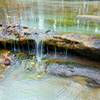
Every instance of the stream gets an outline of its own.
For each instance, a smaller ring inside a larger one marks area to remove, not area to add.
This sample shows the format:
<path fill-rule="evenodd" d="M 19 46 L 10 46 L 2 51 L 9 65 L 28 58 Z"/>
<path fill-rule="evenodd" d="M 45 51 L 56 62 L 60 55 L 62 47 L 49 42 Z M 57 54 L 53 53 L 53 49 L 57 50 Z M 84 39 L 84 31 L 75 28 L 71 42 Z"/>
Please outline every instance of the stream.
<path fill-rule="evenodd" d="M 0 39 L 15 39 L 14 45 L 7 46 L 6 40 L 3 49 L 10 49 L 10 56 L 15 55 L 15 58 L 12 60 L 11 58 L 11 64 L 8 68 L 2 65 L 2 51 L 4 50 L 0 50 L 0 100 L 100 100 L 100 63 L 93 61 L 81 58 L 74 58 L 72 55 L 68 54 L 67 49 L 59 51 L 55 46 L 54 50 L 49 51 L 48 47 L 44 49 L 46 49 L 45 55 L 43 49 L 43 40 L 50 36 L 57 35 L 62 35 L 68 33 L 78 33 L 91 35 L 95 35 L 100 36 L 100 22 L 94 21 L 77 19 L 77 15 L 90 15 L 100 16 L 100 1 L 86 1 L 80 2 L 82 1 L 76 1 L 56 0 L 1 0 L 0 3 Z M 19 45 L 15 43 L 21 39 L 14 37 L 15 33 L 19 34 L 22 39 L 27 39 L 27 44 L 23 44 L 26 46 Z M 33 39 L 35 44 L 28 45 L 28 38 Z M 11 35 L 7 34 L 7 29 L 11 31 L 16 30 L 10 34 Z M 99 42 L 95 44 L 96 46 Z M 4 72 L 1 71 L 4 69 Z"/>

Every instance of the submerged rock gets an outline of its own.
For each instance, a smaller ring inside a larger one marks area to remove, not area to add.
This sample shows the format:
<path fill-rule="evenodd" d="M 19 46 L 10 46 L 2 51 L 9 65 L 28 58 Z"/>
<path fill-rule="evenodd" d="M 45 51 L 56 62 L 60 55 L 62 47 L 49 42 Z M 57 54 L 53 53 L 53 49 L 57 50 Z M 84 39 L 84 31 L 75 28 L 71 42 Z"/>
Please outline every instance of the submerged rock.
<path fill-rule="evenodd" d="M 87 77 L 93 80 L 93 82 L 92 82 L 94 85 L 94 82 L 96 86 L 96 83 L 99 87 L 100 85 L 100 76 L 99 78 L 100 74 L 100 70 L 99 72 L 98 70 L 93 68 L 89 68 L 85 66 L 77 64 L 73 65 L 75 64 L 69 64 L 65 65 L 61 64 L 62 65 L 56 64 L 50 64 L 47 69 L 47 71 L 49 74 L 56 75 L 64 77 L 75 76 L 80 76 Z M 88 82 L 92 83 L 90 81 Z M 90 86 L 91 85 L 92 85 L 91 83 Z"/>
<path fill-rule="evenodd" d="M 51 30 L 47 30 L 45 33 L 51 32 Z"/>

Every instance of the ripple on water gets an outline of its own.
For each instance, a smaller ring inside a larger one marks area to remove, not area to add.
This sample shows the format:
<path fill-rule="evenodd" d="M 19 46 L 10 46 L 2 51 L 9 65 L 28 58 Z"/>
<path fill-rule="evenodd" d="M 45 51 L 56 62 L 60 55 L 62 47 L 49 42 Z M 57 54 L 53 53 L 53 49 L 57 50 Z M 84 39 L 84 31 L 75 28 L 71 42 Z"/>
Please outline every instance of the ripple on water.
<path fill-rule="evenodd" d="M 92 81 L 86 77 L 78 76 L 65 77 L 62 77 L 45 74 L 43 74 L 43 77 L 39 79 L 35 79 L 37 75 L 34 74 L 34 70 L 33 72 L 26 72 L 24 68 L 23 68 L 25 63 L 23 63 L 15 67 L 14 68 L 14 69 L 8 72 L 5 79 L 4 78 L 3 82 L 0 82 L 0 100 L 100 100 L 100 88 L 99 88 L 88 86 L 88 83 Z"/>

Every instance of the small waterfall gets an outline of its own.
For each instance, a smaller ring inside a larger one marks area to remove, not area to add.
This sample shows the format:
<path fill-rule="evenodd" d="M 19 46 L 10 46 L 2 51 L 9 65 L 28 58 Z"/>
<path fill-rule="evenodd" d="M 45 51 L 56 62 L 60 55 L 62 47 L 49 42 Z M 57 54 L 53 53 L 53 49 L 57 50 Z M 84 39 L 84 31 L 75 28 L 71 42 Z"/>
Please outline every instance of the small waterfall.
<path fill-rule="evenodd" d="M 3 24 L 4 31 L 3 29 L 2 33 L 2 37 L 5 38 L 7 35 L 7 25 L 5 21 Z M 5 49 L 7 49 L 6 46 L 6 40 L 5 43 Z"/>
<path fill-rule="evenodd" d="M 14 37 L 14 48 L 13 49 L 15 53 L 16 51 L 16 37 Z M 13 16 L 13 21 L 14 25 L 17 25 L 16 16 Z M 17 29 L 14 30 L 17 31 Z"/>
<path fill-rule="evenodd" d="M 41 40 L 35 40 L 36 44 L 36 58 L 37 62 L 41 62 L 42 56 L 42 47 Z"/>
<path fill-rule="evenodd" d="M 54 58 L 57 58 L 57 47 L 55 47 L 54 54 Z"/>
<path fill-rule="evenodd" d="M 39 41 L 36 41 L 36 62 L 37 60 L 36 65 L 36 72 L 44 72 L 44 66 L 42 61 L 43 55 L 43 43 L 40 39 Z"/>
<path fill-rule="evenodd" d="M 65 53 L 66 58 L 68 56 L 68 52 L 66 48 Z"/>
<path fill-rule="evenodd" d="M 47 49 L 47 57 L 49 54 L 48 45 L 46 49 Z"/>
<path fill-rule="evenodd" d="M 36 53 L 35 51 L 36 55 L 36 61 L 35 59 L 36 63 L 36 72 L 44 72 L 45 68 L 45 66 L 42 60 L 43 58 L 43 41 L 48 37 L 46 36 L 50 37 L 52 35 L 50 34 L 47 35 L 45 32 L 41 32 L 40 30 L 36 30 L 36 32 L 35 33 L 31 32 L 33 33 L 32 37 L 34 41 L 35 39 L 36 49 Z M 47 53 L 49 53 L 48 47 L 47 49 Z M 55 49 L 55 57 L 56 55 L 56 47 Z"/>
<path fill-rule="evenodd" d="M 41 59 L 43 56 L 43 41 L 41 41 L 41 54 L 40 52 L 41 55 Z"/>
<path fill-rule="evenodd" d="M 16 39 L 14 42 L 14 52 L 16 52 Z"/>
<path fill-rule="evenodd" d="M 16 39 L 14 39 L 14 43 L 13 41 L 14 45 L 13 49 L 15 53 L 16 51 Z"/>
<path fill-rule="evenodd" d="M 17 37 L 16 42 L 18 42 L 17 47 L 17 51 L 20 52 L 21 50 L 20 49 L 20 45 L 18 41 L 19 41 L 19 37 L 18 39 Z"/>
<path fill-rule="evenodd" d="M 35 40 L 36 48 L 36 72 L 40 72 L 44 70 L 42 62 L 43 54 L 43 41 L 44 35 L 42 33 L 36 32 L 38 33 L 33 34 L 33 39 Z"/>

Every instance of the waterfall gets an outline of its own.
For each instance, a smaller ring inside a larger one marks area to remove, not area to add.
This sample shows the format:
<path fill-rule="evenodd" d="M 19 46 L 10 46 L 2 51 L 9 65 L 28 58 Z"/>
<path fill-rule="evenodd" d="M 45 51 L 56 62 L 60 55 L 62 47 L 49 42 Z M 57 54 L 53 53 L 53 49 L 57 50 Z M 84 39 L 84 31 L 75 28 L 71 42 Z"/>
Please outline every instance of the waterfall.
<path fill-rule="evenodd" d="M 42 66 L 42 60 L 41 62 L 43 55 L 43 42 L 42 42 L 44 35 L 44 33 L 41 33 L 40 30 L 43 29 L 44 29 L 44 17 L 43 12 L 44 14 L 43 9 L 43 1 L 41 0 L 37 0 L 37 11 L 38 23 L 38 27 L 36 27 L 37 30 L 35 31 L 39 31 L 34 34 L 33 32 L 33 39 L 35 40 L 36 48 L 36 71 L 38 72 L 39 71 L 40 72 L 41 71 L 40 67 Z"/>
<path fill-rule="evenodd" d="M 41 40 L 35 40 L 36 44 L 36 58 L 37 62 L 41 62 L 42 56 L 42 47 Z"/>
<path fill-rule="evenodd" d="M 44 70 L 42 62 L 43 54 L 43 40 L 45 36 L 44 37 L 44 33 L 39 32 L 41 33 L 37 32 L 35 34 L 34 32 L 32 37 L 35 41 L 35 43 L 36 53 L 35 51 L 36 57 L 36 72 L 40 72 Z M 41 67 L 42 67 L 42 68 L 41 69 Z"/>
<path fill-rule="evenodd" d="M 13 16 L 13 22 L 15 26 L 17 24 L 16 17 L 17 16 Z M 16 51 L 16 38 L 14 37 L 15 38 L 14 41 L 14 51 Z M 16 28 L 15 31 L 17 30 Z"/>
<path fill-rule="evenodd" d="M 41 59 L 43 56 L 43 41 L 41 41 L 41 52 L 40 50 L 41 54 L 40 52 L 41 55 Z"/>
<path fill-rule="evenodd" d="M 66 48 L 65 53 L 66 58 L 68 56 L 68 52 Z"/>
<path fill-rule="evenodd" d="M 42 49 L 43 42 L 42 44 L 42 38 L 40 34 L 38 33 L 34 35 L 33 36 L 34 41 L 35 39 L 36 49 L 36 60 L 37 62 L 41 62 L 42 56 L 42 51 L 43 47 Z"/>
<path fill-rule="evenodd" d="M 14 50 L 16 53 L 16 40 L 13 41 L 15 41 L 14 44 Z"/>
<path fill-rule="evenodd" d="M 38 40 L 35 40 L 36 44 L 36 72 L 43 72 L 44 71 L 44 67 L 42 61 L 43 55 L 43 51 L 42 53 L 43 49 L 43 44 L 41 40 L 42 39 Z"/>
<path fill-rule="evenodd" d="M 55 46 L 54 54 L 54 58 L 57 58 L 57 48 Z"/>
<path fill-rule="evenodd" d="M 49 54 L 48 45 L 46 49 L 47 49 L 47 57 Z"/>

